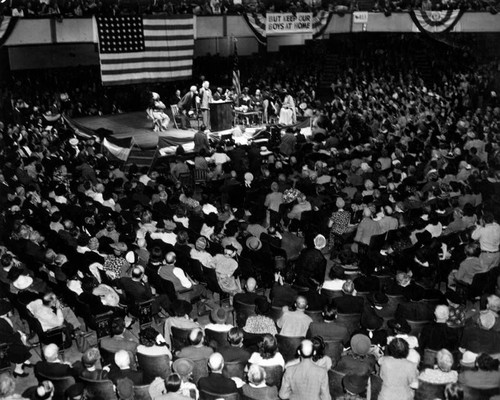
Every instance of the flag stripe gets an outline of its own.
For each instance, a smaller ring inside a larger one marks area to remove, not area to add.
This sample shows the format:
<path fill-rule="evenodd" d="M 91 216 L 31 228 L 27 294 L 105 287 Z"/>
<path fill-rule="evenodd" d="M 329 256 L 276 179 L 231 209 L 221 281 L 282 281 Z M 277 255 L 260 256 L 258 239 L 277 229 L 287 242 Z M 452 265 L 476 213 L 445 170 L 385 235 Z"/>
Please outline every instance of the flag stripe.
<path fill-rule="evenodd" d="M 140 67 L 123 69 L 124 68 L 118 68 L 115 70 L 109 70 L 103 71 L 103 75 L 117 75 L 132 74 L 136 74 L 141 73 L 144 69 L 144 67 L 147 67 L 148 72 L 159 72 L 157 73 L 165 72 L 182 71 L 186 69 L 189 65 L 185 65 L 188 63 L 185 63 L 180 65 L 168 67 L 169 68 L 161 67 L 155 67 L 147 66 L 140 65 Z"/>
<path fill-rule="evenodd" d="M 155 56 L 147 57 L 135 57 L 137 58 L 130 57 L 126 58 L 122 58 L 123 64 L 128 63 L 132 64 L 135 63 L 143 62 L 145 63 L 159 61 L 168 61 L 172 62 L 181 61 L 186 61 L 186 57 L 183 55 L 179 55 L 177 56 L 164 56 L 153 57 Z M 101 64 L 106 64 L 115 65 L 116 58 L 101 58 Z"/>
<path fill-rule="evenodd" d="M 129 80 L 137 80 L 142 78 L 147 79 L 153 79 L 157 77 L 160 78 L 171 78 L 177 76 L 184 76 L 182 77 L 190 76 L 190 72 L 185 71 L 173 72 L 171 71 L 153 72 L 125 73 L 118 75 L 111 75 L 107 77 L 108 80 L 113 81 L 118 81 L 122 79 Z"/>
<path fill-rule="evenodd" d="M 150 35 L 144 36 L 144 38 L 147 45 L 148 40 L 149 41 L 164 41 L 168 38 L 169 41 L 181 41 L 194 40 L 194 36 L 192 35 L 178 35 L 168 36 L 168 37 L 164 34 L 161 36 Z"/>
<path fill-rule="evenodd" d="M 192 16 L 176 16 L 172 17 L 158 16 L 148 16 L 143 18 L 139 17 L 98 17 L 99 49 L 100 53 L 101 75 L 103 84 L 117 85 L 122 84 L 185 79 L 192 75 L 192 62 L 194 50 L 194 20 Z"/>

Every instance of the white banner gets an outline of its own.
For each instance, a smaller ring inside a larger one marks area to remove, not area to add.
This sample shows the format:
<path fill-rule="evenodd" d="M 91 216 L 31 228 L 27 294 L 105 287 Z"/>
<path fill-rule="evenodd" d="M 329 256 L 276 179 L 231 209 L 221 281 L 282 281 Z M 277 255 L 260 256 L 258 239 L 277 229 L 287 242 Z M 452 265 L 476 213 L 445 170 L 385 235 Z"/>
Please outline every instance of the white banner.
<path fill-rule="evenodd" d="M 368 12 L 364 11 L 356 11 L 358 12 L 353 12 L 353 23 L 355 23 L 360 24 L 369 22 L 368 21 Z"/>
<path fill-rule="evenodd" d="M 274 35 L 296 33 L 312 33 L 313 29 L 313 20 L 312 13 L 305 13 L 299 12 L 294 14 L 290 13 L 266 13 L 266 35 Z"/>

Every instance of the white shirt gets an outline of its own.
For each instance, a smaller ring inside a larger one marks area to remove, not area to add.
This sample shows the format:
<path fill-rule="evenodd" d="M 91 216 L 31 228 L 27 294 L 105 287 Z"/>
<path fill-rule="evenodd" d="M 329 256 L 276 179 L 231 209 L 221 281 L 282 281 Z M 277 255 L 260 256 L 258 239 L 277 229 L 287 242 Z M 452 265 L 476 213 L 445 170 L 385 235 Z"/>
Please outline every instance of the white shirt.
<path fill-rule="evenodd" d="M 493 252 L 499 251 L 500 239 L 500 225 L 495 222 L 491 223 L 492 224 L 487 224 L 483 227 L 479 227 L 474 230 L 471 236 L 473 240 L 479 241 L 480 245 L 482 251 Z"/>
<path fill-rule="evenodd" d="M 149 236 L 153 239 L 159 239 L 168 244 L 170 244 L 174 246 L 176 243 L 177 236 L 175 233 L 171 232 L 154 232 Z"/>
<path fill-rule="evenodd" d="M 34 317 L 38 319 L 41 325 L 43 332 L 57 327 L 61 327 L 64 322 L 64 317 L 61 309 L 57 308 L 55 314 L 52 308 L 44 305 L 41 299 L 37 299 L 26 306 L 30 310 Z"/>

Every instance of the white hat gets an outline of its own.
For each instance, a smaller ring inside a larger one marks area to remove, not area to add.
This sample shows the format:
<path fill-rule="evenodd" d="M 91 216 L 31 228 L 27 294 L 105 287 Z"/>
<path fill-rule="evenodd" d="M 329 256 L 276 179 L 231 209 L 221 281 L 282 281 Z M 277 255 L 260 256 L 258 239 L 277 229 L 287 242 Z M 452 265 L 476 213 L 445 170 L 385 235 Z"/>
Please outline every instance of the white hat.
<path fill-rule="evenodd" d="M 69 139 L 69 142 L 71 146 L 77 146 L 79 142 L 80 141 L 76 138 L 73 138 Z"/>
<path fill-rule="evenodd" d="M 272 152 L 268 150 L 267 146 L 261 146 L 260 151 L 261 156 L 266 156 L 272 154 Z"/>
<path fill-rule="evenodd" d="M 158 100 L 160 97 L 158 93 L 154 92 L 152 92 L 152 96 L 153 100 Z"/>
<path fill-rule="evenodd" d="M 23 290 L 29 287 L 33 282 L 33 278 L 32 278 L 28 275 L 20 275 L 13 283 L 13 285 L 16 289 L 21 290 Z"/>

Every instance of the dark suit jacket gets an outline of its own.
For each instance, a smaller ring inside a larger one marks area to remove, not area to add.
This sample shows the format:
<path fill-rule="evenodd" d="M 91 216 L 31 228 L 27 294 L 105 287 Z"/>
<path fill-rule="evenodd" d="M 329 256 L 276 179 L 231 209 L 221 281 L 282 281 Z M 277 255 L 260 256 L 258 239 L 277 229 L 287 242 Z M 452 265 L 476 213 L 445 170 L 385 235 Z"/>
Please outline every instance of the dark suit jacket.
<path fill-rule="evenodd" d="M 411 302 L 407 303 L 399 304 L 396 310 L 395 314 L 395 318 L 399 319 L 400 318 L 407 320 L 416 321 L 432 321 L 434 318 L 434 314 L 432 309 L 426 303 L 420 302 Z"/>
<path fill-rule="evenodd" d="M 218 374 L 210 373 L 211 374 L 207 377 L 200 378 L 198 382 L 198 387 L 201 392 L 202 390 L 217 394 L 229 394 L 237 392 L 237 388 L 235 383 L 232 379 L 224 377 L 222 374 Z"/>
<path fill-rule="evenodd" d="M 324 281 L 326 266 L 326 260 L 321 251 L 314 248 L 307 248 L 302 251 L 296 263 L 297 283 L 302 286 L 311 287 L 316 286 L 310 281 L 313 279 L 320 284 Z"/>
<path fill-rule="evenodd" d="M 263 298 L 265 297 L 257 294 L 258 293 L 250 292 L 247 292 L 243 293 L 239 293 L 234 296 L 233 303 L 234 305 L 234 302 L 237 302 L 245 304 L 249 304 L 253 305 L 255 304 L 255 300 L 259 298 Z"/>
<path fill-rule="evenodd" d="M 129 277 L 122 277 L 117 282 L 117 286 L 124 290 L 129 300 L 133 299 L 136 303 L 146 301 L 152 298 L 153 296 L 149 283 L 136 282 Z"/>
<path fill-rule="evenodd" d="M 359 297 L 347 295 L 342 295 L 344 296 L 338 297 L 333 299 L 333 303 L 337 309 L 337 313 L 346 314 L 362 313 L 364 308 L 364 297 Z"/>
<path fill-rule="evenodd" d="M 459 330 L 448 327 L 446 323 L 438 323 L 434 322 L 423 327 L 419 340 L 420 349 L 430 348 L 428 349 L 437 350 L 444 348 L 452 352 L 458 349 L 459 343 Z"/>
<path fill-rule="evenodd" d="M 482 353 L 493 354 L 500 352 L 500 334 L 497 332 L 484 330 L 476 326 L 465 326 L 460 345 L 461 347 L 478 354 Z"/>
<path fill-rule="evenodd" d="M 130 369 L 121 370 L 119 369 L 114 369 L 116 370 L 111 370 L 108 375 L 108 377 L 115 385 L 119 379 L 127 378 L 131 380 L 134 384 L 135 385 L 141 385 L 143 382 L 143 373 L 139 371 L 137 371 Z"/>
<path fill-rule="evenodd" d="M 54 363 L 45 361 L 39 361 L 35 366 L 35 375 L 41 372 L 45 375 L 52 377 L 59 377 L 72 376 L 77 377 L 77 372 L 70 366 L 66 364 L 58 362 Z"/>
<path fill-rule="evenodd" d="M 338 341 L 343 343 L 344 347 L 348 346 L 350 338 L 349 333 L 346 327 L 335 322 L 314 322 L 310 324 L 307 336 L 309 338 L 316 336 L 321 336 L 324 340 L 331 341 Z"/>
<path fill-rule="evenodd" d="M 290 307 L 293 305 L 298 294 L 298 292 L 293 288 L 290 285 L 286 284 L 282 286 L 277 283 L 273 287 L 270 296 L 273 306 L 282 307 L 286 305 Z"/>
<path fill-rule="evenodd" d="M 225 346 L 218 349 L 218 351 L 223 357 L 225 362 L 242 362 L 246 363 L 249 359 L 251 355 L 249 351 L 242 347 Z"/>

